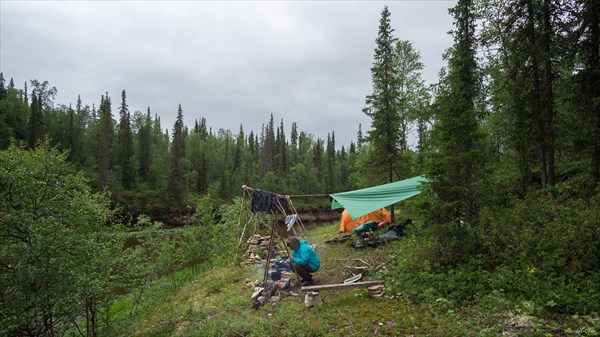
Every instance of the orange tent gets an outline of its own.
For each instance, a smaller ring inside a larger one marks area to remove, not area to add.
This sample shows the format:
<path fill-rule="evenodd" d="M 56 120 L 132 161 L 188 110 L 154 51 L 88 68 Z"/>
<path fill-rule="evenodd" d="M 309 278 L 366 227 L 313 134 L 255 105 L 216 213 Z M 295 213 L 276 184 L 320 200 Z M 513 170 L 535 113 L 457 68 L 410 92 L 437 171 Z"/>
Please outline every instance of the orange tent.
<path fill-rule="evenodd" d="M 345 209 L 342 213 L 340 227 L 339 232 L 351 232 L 357 227 L 367 222 L 372 221 L 382 222 L 383 221 L 391 221 L 391 217 L 385 208 L 382 208 L 371 213 L 366 214 L 356 219 L 352 219 L 348 212 Z"/>

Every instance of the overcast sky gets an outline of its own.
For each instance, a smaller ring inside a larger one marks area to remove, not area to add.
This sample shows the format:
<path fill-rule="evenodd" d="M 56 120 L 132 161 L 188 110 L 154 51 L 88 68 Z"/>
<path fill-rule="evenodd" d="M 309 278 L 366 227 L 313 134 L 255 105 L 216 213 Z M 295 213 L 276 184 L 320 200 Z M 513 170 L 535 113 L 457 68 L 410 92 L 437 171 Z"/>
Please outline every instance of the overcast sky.
<path fill-rule="evenodd" d="M 296 122 L 299 129 L 322 139 L 334 130 L 337 148 L 355 141 L 359 123 L 364 133 L 370 128 L 370 120 L 362 111 L 366 97 L 372 90 L 370 73 L 381 12 L 387 3 L 395 37 L 412 42 L 425 66 L 423 77 L 427 84 L 436 82 L 438 72 L 443 65 L 442 54 L 452 43 L 452 19 L 448 13 L 455 1 L 181 1 L 12 1 L 0 0 L 0 69 L 8 83 L 11 77 L 19 89 L 32 79 L 47 81 L 58 90 L 54 104 L 75 104 L 79 94 L 84 105 L 99 107 L 100 97 L 106 92 L 111 96 L 113 113 L 117 119 L 121 91 L 125 88 L 130 112 L 149 110 L 160 117 L 163 129 L 172 130 L 179 103 L 182 107 L 185 124 L 192 127 L 195 119 L 204 117 L 213 131 L 223 128 L 237 134 L 242 124 L 247 135 L 251 129 L 257 134 L 273 113 L 276 126 L 283 119 L 288 138 L 292 122 Z"/>

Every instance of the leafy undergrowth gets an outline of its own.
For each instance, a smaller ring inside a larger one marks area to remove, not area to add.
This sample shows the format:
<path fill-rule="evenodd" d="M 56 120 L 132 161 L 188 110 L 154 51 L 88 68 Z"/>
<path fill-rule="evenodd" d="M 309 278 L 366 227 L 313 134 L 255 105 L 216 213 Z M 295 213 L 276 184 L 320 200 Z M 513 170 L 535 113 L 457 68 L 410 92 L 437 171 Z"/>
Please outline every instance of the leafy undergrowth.
<path fill-rule="evenodd" d="M 323 305 L 310 308 L 305 308 L 303 291 L 297 290 L 298 296 L 288 296 L 277 302 L 268 302 L 257 309 L 252 309 L 251 295 L 254 290 L 249 284 L 253 278 L 255 270 L 249 267 L 229 267 L 214 269 L 182 287 L 131 325 L 123 334 L 129 336 L 593 336 L 598 335 L 598 319 L 571 317 L 558 320 L 528 316 L 517 310 L 518 306 L 499 296 L 489 295 L 483 300 L 468 307 L 456 307 L 442 298 L 434 299 L 418 304 L 388 295 L 382 298 L 371 297 L 364 288 L 353 288 L 320 291 Z M 348 275 L 347 267 L 360 264 L 382 269 L 402 255 L 403 239 L 381 247 L 357 249 L 351 247 L 351 241 L 329 244 L 324 241 L 339 236 L 337 223 L 316 228 L 308 232 L 309 241 L 316 244 L 316 250 L 322 261 L 321 270 L 315 274 L 315 284 L 341 283 Z M 368 275 L 362 280 L 377 279 L 378 275 Z"/>

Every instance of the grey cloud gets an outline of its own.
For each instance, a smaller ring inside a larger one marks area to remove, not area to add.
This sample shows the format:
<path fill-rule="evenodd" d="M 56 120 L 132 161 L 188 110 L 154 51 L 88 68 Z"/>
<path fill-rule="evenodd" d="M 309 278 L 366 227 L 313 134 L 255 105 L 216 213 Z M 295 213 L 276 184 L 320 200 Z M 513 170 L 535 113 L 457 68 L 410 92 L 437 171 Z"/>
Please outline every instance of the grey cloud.
<path fill-rule="evenodd" d="M 130 111 L 146 111 L 147 107 L 160 116 L 163 128 L 172 129 L 178 104 L 182 104 L 186 124 L 192 126 L 194 119 L 205 117 L 213 130 L 229 129 L 236 134 L 241 123 L 245 131 L 259 133 L 262 124 L 267 123 L 272 112 L 277 124 L 282 118 L 288 131 L 292 123 L 322 139 L 335 130 L 337 146 L 346 145 L 356 138 L 359 122 L 365 132 L 371 121 L 362 113 L 365 97 L 372 90 L 370 73 L 379 21 L 385 2 L 190 2 L 115 2 L 49 2 L 0 2 L 0 69 L 6 77 L 13 77 L 18 86 L 31 79 L 47 80 L 58 89 L 57 103 L 65 104 L 74 103 L 80 94 L 84 103 L 98 106 L 101 95 L 108 91 L 112 98 L 113 110 L 117 111 L 121 90 L 126 89 Z M 397 1 L 389 3 L 392 24 L 398 38 L 411 41 L 420 54 L 425 67 L 423 78 L 430 83 L 435 81 L 442 63 L 442 52 L 453 43 L 447 33 L 453 26 L 447 11 L 454 1 Z"/>

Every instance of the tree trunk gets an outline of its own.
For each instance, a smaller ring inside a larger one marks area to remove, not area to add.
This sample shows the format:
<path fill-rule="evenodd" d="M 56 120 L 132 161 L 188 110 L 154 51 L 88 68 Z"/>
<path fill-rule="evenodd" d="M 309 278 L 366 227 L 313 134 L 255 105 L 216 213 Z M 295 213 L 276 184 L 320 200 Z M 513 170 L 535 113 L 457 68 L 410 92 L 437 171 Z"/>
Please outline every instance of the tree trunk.
<path fill-rule="evenodd" d="M 591 34 L 588 59 L 589 85 L 587 89 L 589 94 L 588 98 L 592 131 L 591 158 L 591 174 L 593 183 L 592 188 L 595 188 L 600 181 L 600 109 L 599 105 L 600 75 L 600 57 L 599 53 L 600 45 L 599 41 L 600 27 L 599 19 L 600 11 L 600 6 L 597 1 L 589 1 L 587 8 L 589 12 L 587 16 L 590 21 L 590 26 Z"/>
<path fill-rule="evenodd" d="M 535 29 L 534 25 L 535 19 L 533 5 L 531 0 L 527 2 L 528 19 L 527 28 L 527 32 L 530 45 L 529 47 L 531 63 L 531 73 L 533 82 L 532 103 L 533 117 L 537 127 L 537 135 L 541 183 L 543 192 L 546 191 L 547 184 L 546 139 L 545 125 L 546 125 L 541 105 L 541 96 L 539 67 L 539 63 L 537 51 L 537 44 L 535 36 Z"/>
<path fill-rule="evenodd" d="M 98 322 L 99 318 L 98 316 L 98 312 L 96 308 L 96 303 L 94 299 L 86 299 L 86 317 L 87 323 L 86 332 L 87 336 L 91 336 L 96 337 L 98 336 Z"/>
<path fill-rule="evenodd" d="M 394 223 L 395 219 L 395 212 L 394 205 L 393 203 L 390 207 L 391 221 L 392 225 Z M 389 178 L 388 182 L 393 182 L 393 168 L 390 164 L 389 169 Z"/>
<path fill-rule="evenodd" d="M 543 9 L 544 30 L 542 39 L 545 65 L 545 95 L 544 99 L 545 103 L 545 107 L 544 111 L 545 115 L 547 136 L 546 140 L 547 144 L 548 172 L 548 183 L 553 186 L 556 182 L 555 167 L 554 159 L 555 155 L 554 141 L 555 143 L 554 124 L 554 103 L 553 80 L 554 79 L 552 63 L 551 43 L 551 39 L 553 32 L 551 18 L 550 0 L 544 0 Z"/>

